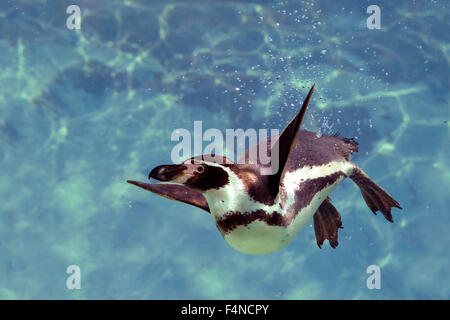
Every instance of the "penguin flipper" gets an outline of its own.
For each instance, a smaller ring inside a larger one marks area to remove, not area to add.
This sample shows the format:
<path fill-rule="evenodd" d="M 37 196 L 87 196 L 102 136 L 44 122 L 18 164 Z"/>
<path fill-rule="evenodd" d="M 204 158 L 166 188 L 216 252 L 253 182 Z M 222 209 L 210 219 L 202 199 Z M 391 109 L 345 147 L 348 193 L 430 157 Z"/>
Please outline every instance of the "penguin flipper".
<path fill-rule="evenodd" d="M 151 192 L 162 196 L 172 200 L 176 200 L 182 202 L 195 206 L 204 210 L 210 213 L 210 210 L 207 202 L 203 195 L 199 192 L 182 185 L 175 184 L 169 183 L 161 183 L 151 184 L 130 180 L 126 182 L 137 186 Z"/>
<path fill-rule="evenodd" d="M 314 223 L 314 228 L 316 237 L 316 241 L 320 249 L 325 239 L 328 240 L 332 248 L 336 248 L 338 245 L 338 229 L 343 228 L 342 225 L 340 214 L 337 210 L 331 203 L 330 198 L 326 198 L 322 203 L 319 208 L 314 215 L 313 219 Z"/>
<path fill-rule="evenodd" d="M 375 215 L 377 211 L 381 211 L 384 216 L 388 221 L 393 222 L 393 218 L 391 212 L 391 208 L 394 207 L 402 209 L 399 203 L 392 197 L 381 187 L 375 182 L 361 169 L 355 165 L 352 174 L 349 176 L 360 189 L 362 195 L 367 205 Z"/>
<path fill-rule="evenodd" d="M 274 143 L 274 145 L 271 151 L 271 164 L 278 162 L 277 172 L 268 176 L 269 182 L 269 188 L 274 197 L 278 194 L 280 181 L 285 165 L 295 145 L 296 139 L 301 127 L 302 122 L 313 93 L 314 91 L 315 85 L 313 85 L 304 101 L 300 110 L 285 128 L 278 138 Z M 274 156 L 278 156 L 278 159 L 275 159 Z"/>

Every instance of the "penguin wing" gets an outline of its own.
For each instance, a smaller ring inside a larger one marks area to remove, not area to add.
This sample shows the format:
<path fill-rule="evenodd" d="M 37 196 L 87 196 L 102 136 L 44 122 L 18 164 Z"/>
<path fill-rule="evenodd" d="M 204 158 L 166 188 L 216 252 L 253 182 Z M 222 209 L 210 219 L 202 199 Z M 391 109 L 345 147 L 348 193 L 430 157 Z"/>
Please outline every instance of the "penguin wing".
<path fill-rule="evenodd" d="M 273 145 L 272 150 L 277 153 L 278 159 L 274 158 L 271 154 L 272 164 L 273 167 L 274 161 L 278 162 L 276 167 L 277 171 L 269 176 L 269 188 L 274 197 L 277 195 L 279 191 L 280 180 L 286 164 L 295 146 L 298 134 L 300 131 L 301 125 L 311 98 L 314 91 L 315 85 L 313 85 L 304 101 L 300 110 L 285 128 Z"/>
<path fill-rule="evenodd" d="M 269 180 L 271 185 L 278 194 L 278 188 L 283 170 L 291 152 L 295 145 L 296 141 L 302 122 L 315 87 L 315 85 L 313 85 L 304 101 L 301 109 L 285 128 L 281 134 L 267 138 L 261 141 L 256 145 L 248 149 L 242 157 L 238 160 L 238 164 L 253 164 L 262 167 L 270 168 L 276 160 L 278 162 L 278 166 L 276 166 L 277 171 L 271 175 Z M 262 163 L 260 155 L 265 155 L 270 158 L 270 163 Z M 252 154 L 257 159 L 251 159 Z M 278 153 L 276 159 L 274 152 Z"/>
<path fill-rule="evenodd" d="M 152 184 L 140 182 L 139 181 L 127 180 L 128 183 L 132 184 L 151 192 L 162 196 L 172 200 L 176 200 L 182 202 L 195 206 L 204 210 L 210 213 L 210 210 L 206 200 L 202 194 L 185 186 L 176 184 L 168 183 L 160 183 Z"/>
<path fill-rule="evenodd" d="M 272 199 L 275 199 L 279 192 L 283 172 L 285 172 L 285 166 L 293 152 L 300 131 L 301 125 L 311 98 L 314 91 L 315 85 L 313 85 L 304 101 L 300 110 L 294 118 L 293 118 L 280 135 L 270 137 L 262 141 L 258 144 L 248 149 L 246 153 L 238 160 L 238 165 L 243 163 L 258 168 L 260 173 L 264 172 L 267 177 L 265 181 L 266 186 Z M 260 155 L 265 155 L 268 157 L 269 163 L 263 163 Z M 251 159 L 252 156 L 257 159 Z"/>

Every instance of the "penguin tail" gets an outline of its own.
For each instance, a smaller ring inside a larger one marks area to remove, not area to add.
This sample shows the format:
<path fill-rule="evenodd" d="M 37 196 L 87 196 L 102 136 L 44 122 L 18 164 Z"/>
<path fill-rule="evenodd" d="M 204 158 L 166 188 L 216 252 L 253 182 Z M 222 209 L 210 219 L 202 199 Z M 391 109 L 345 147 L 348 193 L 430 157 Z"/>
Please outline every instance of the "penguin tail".
<path fill-rule="evenodd" d="M 391 208 L 395 207 L 401 209 L 403 209 L 398 202 L 392 197 L 381 187 L 376 183 L 361 169 L 355 165 L 352 174 L 349 176 L 360 189 L 362 195 L 367 205 L 372 212 L 376 215 L 376 211 L 381 211 L 384 216 L 388 221 L 393 222 L 393 218 L 391 212 Z"/>
<path fill-rule="evenodd" d="M 319 208 L 314 215 L 313 219 L 317 245 L 318 245 L 320 249 L 325 240 L 328 240 L 332 248 L 336 248 L 338 245 L 338 229 L 343 228 L 340 214 L 335 207 L 331 204 L 331 200 L 327 197 L 322 203 Z"/>

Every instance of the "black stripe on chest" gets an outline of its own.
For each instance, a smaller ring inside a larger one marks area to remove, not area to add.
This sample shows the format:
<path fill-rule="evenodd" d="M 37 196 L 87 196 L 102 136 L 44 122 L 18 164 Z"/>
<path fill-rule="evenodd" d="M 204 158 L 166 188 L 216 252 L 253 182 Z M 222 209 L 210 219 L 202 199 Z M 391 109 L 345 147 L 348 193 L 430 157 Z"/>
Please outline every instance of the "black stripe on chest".
<path fill-rule="evenodd" d="M 292 208 L 285 208 L 290 210 L 284 215 L 276 211 L 270 214 L 263 210 L 259 209 L 250 212 L 230 211 L 224 214 L 221 218 L 217 219 L 216 224 L 218 228 L 223 235 L 230 233 L 239 226 L 247 226 L 251 223 L 257 220 L 262 221 L 271 226 L 278 226 L 287 227 L 293 222 L 299 211 L 308 206 L 311 202 L 314 196 L 320 191 L 336 182 L 340 178 L 346 175 L 341 171 L 339 171 L 327 176 L 309 180 L 299 184 L 299 188 L 295 192 L 295 201 Z M 327 199 L 325 196 L 323 200 Z"/>

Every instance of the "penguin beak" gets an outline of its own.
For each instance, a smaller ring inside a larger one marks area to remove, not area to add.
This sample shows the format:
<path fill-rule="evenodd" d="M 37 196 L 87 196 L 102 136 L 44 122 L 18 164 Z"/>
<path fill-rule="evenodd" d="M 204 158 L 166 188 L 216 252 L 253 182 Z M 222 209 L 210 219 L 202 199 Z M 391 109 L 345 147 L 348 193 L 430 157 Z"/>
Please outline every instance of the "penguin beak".
<path fill-rule="evenodd" d="M 187 168 L 185 165 L 181 164 L 179 165 L 161 165 L 157 167 L 154 168 L 149 174 L 149 179 L 153 178 L 154 179 L 161 181 L 177 181 L 180 179 L 179 178 L 183 177 Z"/>

